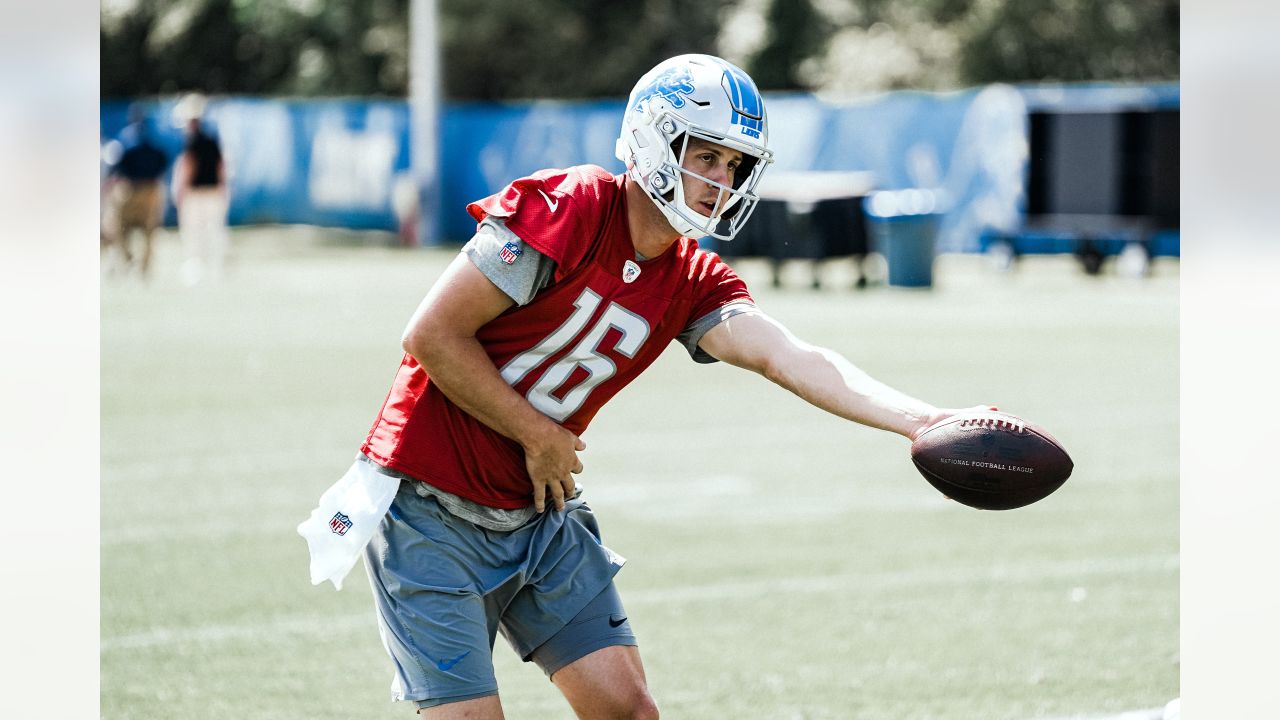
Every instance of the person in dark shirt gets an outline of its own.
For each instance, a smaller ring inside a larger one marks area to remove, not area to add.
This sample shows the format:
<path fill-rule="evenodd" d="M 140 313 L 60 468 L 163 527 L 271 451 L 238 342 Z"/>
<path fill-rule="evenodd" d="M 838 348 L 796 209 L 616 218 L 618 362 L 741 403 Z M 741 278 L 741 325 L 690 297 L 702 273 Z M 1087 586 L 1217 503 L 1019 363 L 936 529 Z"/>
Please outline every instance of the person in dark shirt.
<path fill-rule="evenodd" d="M 149 275 L 154 234 L 161 220 L 164 204 L 162 179 L 169 166 L 170 158 L 156 139 L 154 129 L 140 107 L 131 108 L 131 122 L 111 144 L 112 159 L 104 188 L 104 204 L 105 214 L 102 237 L 104 248 L 117 247 L 123 257 L 126 269 L 134 266 L 135 256 L 130 247 L 133 231 L 140 231 L 142 239 L 141 252 L 138 256 L 137 267 L 143 278 Z"/>
<path fill-rule="evenodd" d="M 181 271 L 184 283 L 193 285 L 205 280 L 218 281 L 222 275 L 229 242 L 227 223 L 228 197 L 225 165 L 219 140 L 204 122 L 204 100 L 198 96 L 189 96 L 180 103 L 178 111 L 187 121 L 187 142 L 174 171 L 174 198 L 178 213 L 179 232 L 185 256 Z"/>

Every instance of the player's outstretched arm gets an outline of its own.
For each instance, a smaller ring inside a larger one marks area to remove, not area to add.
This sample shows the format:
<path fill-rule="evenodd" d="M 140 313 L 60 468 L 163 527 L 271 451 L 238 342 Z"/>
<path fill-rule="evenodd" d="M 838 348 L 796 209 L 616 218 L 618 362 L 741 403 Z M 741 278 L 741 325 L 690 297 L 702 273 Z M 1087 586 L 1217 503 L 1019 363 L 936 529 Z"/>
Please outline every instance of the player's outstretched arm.
<path fill-rule="evenodd" d="M 836 352 L 804 342 L 762 311 L 735 316 L 709 330 L 700 341 L 699 346 L 719 360 L 757 372 L 817 407 L 861 424 L 890 431 L 914 440 L 925 428 L 959 411 L 939 408 L 898 391 L 874 379 Z"/>
<path fill-rule="evenodd" d="M 566 498 L 572 496 L 575 486 L 572 474 L 583 470 L 576 453 L 586 446 L 577 436 L 541 413 L 503 380 L 476 337 L 478 330 L 513 304 L 513 300 L 495 286 L 465 255 L 459 254 L 424 298 L 404 332 L 401 345 L 414 357 L 444 394 L 459 407 L 494 430 L 519 443 L 525 449 L 526 466 L 532 480 L 535 506 L 542 513 L 549 495 L 560 511 Z"/>

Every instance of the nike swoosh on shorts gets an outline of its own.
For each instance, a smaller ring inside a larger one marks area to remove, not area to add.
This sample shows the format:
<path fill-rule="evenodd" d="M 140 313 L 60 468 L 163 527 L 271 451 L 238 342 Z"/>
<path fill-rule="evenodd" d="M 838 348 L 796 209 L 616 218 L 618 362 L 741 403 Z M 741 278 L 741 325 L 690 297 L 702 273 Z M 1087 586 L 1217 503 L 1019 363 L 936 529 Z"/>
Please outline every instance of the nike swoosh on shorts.
<path fill-rule="evenodd" d="M 444 660 L 436 661 L 437 668 L 441 671 L 447 671 L 453 668 L 459 662 L 468 655 L 470 651 L 467 651 L 462 654 L 450 660 Z"/>

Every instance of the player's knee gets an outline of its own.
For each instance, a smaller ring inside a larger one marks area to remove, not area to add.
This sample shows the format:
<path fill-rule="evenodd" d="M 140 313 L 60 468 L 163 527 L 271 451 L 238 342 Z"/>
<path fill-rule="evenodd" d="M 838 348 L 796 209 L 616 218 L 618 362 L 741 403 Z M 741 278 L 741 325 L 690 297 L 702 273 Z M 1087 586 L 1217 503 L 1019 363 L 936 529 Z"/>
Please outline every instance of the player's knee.
<path fill-rule="evenodd" d="M 582 718 L 617 720 L 659 720 L 659 711 L 656 704 L 643 685 L 629 687 L 615 686 L 606 693 L 596 695 L 588 707 L 574 707 Z"/>
<path fill-rule="evenodd" d="M 659 720 L 659 711 L 657 705 L 646 689 L 641 686 L 621 699 L 620 710 L 615 716 L 627 720 Z"/>
<path fill-rule="evenodd" d="M 658 720 L 660 714 L 657 705 L 649 694 L 646 691 L 643 695 L 642 703 L 638 706 L 632 716 L 633 720 Z"/>

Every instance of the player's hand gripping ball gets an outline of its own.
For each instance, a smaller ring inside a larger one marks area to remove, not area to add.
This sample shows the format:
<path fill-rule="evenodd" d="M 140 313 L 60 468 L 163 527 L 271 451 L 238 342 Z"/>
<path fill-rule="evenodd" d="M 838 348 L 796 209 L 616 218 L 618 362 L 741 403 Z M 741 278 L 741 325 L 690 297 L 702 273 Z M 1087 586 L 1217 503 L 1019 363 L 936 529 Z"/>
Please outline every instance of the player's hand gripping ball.
<path fill-rule="evenodd" d="M 1007 413 L 991 411 L 972 411 L 954 415 L 926 429 L 912 444 L 911 455 L 914 464 L 927 481 L 949 498 L 975 508 L 991 510 L 1013 509 L 1039 501 L 1058 489 L 1069 478 L 1074 465 L 1064 448 L 1048 432 L 1034 424 Z"/>

